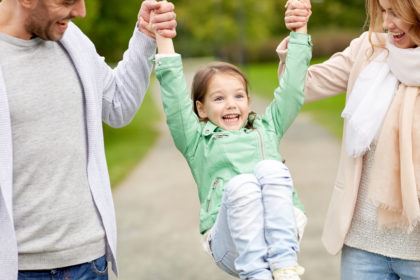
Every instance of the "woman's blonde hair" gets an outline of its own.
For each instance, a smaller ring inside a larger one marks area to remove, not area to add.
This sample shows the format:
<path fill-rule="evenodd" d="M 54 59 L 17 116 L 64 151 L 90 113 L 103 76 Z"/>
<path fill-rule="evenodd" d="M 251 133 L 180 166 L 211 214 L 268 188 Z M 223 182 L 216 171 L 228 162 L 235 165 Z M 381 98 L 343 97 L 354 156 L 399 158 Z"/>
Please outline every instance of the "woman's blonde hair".
<path fill-rule="evenodd" d="M 407 35 L 413 40 L 416 45 L 420 45 L 420 0 L 390 0 L 389 2 L 391 5 L 393 11 L 397 16 L 399 18 L 406 23 L 412 26 Z M 372 32 L 383 32 L 383 20 L 381 7 L 378 0 L 366 0 L 367 22 L 369 26 L 369 39 L 373 47 L 379 46 L 383 46 L 383 41 L 381 45 L 376 45 L 372 43 Z"/>

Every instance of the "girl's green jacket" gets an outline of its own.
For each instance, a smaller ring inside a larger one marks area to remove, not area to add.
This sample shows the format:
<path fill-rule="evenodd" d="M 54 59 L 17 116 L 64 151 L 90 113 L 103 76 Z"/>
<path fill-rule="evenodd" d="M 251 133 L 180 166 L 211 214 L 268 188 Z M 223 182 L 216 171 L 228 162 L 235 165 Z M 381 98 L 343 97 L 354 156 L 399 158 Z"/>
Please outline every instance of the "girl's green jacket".
<path fill-rule="evenodd" d="M 309 35 L 291 32 L 290 36 L 284 74 L 281 77 L 279 86 L 274 93 L 274 99 L 267 108 L 264 115 L 250 119 L 253 123 L 253 129 L 242 128 L 236 131 L 229 131 L 221 129 L 209 121 L 205 122 L 200 121 L 193 111 L 193 105 L 187 89 L 180 55 L 156 57 L 156 73 L 161 86 L 161 91 L 164 109 L 167 118 L 167 122 L 176 146 L 186 159 L 197 184 L 200 203 L 200 232 L 205 233 L 214 223 L 221 204 L 221 200 L 225 184 L 236 175 L 246 173 L 252 173 L 255 166 L 260 160 L 269 159 L 282 160 L 279 150 L 279 142 L 287 129 L 295 119 L 304 101 L 304 84 L 307 70 L 311 57 L 311 40 Z M 300 203 L 295 200 L 295 205 Z"/>

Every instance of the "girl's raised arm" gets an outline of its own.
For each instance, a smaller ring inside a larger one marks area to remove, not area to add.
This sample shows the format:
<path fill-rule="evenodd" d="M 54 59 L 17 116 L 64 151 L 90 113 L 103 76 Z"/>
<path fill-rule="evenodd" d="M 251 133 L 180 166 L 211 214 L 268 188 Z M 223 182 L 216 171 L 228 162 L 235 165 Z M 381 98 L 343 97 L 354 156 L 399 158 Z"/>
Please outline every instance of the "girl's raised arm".
<path fill-rule="evenodd" d="M 171 38 L 171 37 L 162 36 L 158 31 L 159 30 L 159 23 L 155 23 L 155 22 L 159 22 L 156 17 L 162 16 L 157 14 L 153 11 L 151 11 L 150 16 L 150 20 L 147 29 L 155 35 L 158 51 L 159 54 L 174 54 L 175 52 L 173 42 Z M 161 2 L 165 2 L 167 1 L 163 1 Z"/>

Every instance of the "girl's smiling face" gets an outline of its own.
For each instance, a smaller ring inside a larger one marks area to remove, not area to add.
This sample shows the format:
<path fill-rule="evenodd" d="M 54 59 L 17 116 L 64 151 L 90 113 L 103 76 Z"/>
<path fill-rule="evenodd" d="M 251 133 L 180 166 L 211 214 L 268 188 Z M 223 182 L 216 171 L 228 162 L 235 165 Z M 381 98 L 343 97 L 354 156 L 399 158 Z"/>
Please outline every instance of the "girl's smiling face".
<path fill-rule="evenodd" d="M 417 46 L 410 36 L 408 34 L 409 30 L 414 26 L 405 22 L 398 16 L 392 8 L 390 0 L 378 0 L 381 8 L 383 21 L 383 28 L 388 30 L 389 35 L 391 40 L 396 47 L 407 49 L 405 48 L 412 48 Z"/>
<path fill-rule="evenodd" d="M 243 79 L 238 75 L 230 73 L 216 73 L 211 79 L 208 85 L 206 93 L 203 102 L 196 101 L 196 105 L 198 113 L 201 119 L 208 119 L 216 125 L 226 130 L 238 130 L 243 127 L 247 120 L 250 112 L 249 100 Z"/>

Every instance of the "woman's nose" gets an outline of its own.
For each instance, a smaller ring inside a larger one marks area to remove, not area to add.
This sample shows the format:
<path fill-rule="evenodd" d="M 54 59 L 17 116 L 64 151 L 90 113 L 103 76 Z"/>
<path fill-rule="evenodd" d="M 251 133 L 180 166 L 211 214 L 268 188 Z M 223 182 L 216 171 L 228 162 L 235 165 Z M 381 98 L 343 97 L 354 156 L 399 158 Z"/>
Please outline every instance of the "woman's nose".
<path fill-rule="evenodd" d="M 385 13 L 383 17 L 383 29 L 385 30 L 389 30 L 392 26 L 393 22 L 392 18 L 393 19 L 392 15 L 390 15 L 387 13 Z"/>

